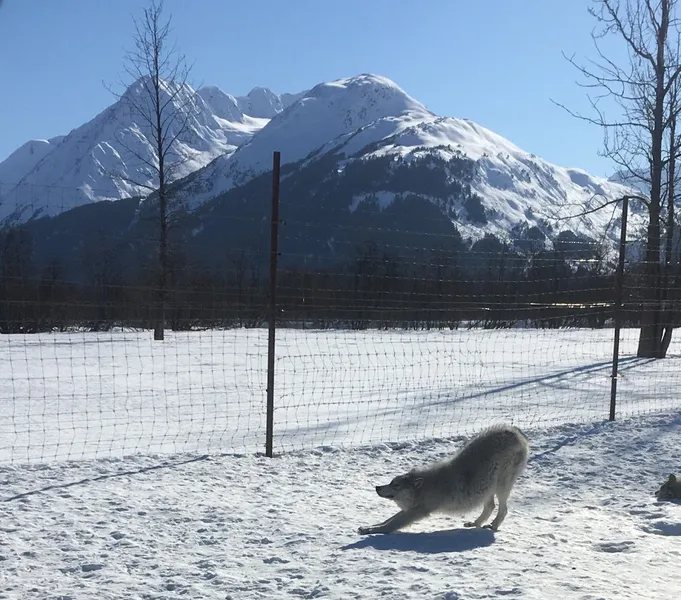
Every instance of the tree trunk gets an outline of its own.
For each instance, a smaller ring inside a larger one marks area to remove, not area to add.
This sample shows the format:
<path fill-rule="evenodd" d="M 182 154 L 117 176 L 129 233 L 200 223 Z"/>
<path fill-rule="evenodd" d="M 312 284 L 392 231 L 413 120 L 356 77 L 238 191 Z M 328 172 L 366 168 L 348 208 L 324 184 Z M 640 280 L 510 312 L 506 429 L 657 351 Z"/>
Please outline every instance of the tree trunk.
<path fill-rule="evenodd" d="M 657 31 L 656 42 L 655 78 L 656 84 L 651 143 L 651 192 L 649 208 L 649 219 L 645 258 L 645 277 L 644 304 L 637 356 L 648 358 L 660 358 L 662 337 L 661 316 L 660 243 L 660 217 L 665 103 L 666 92 L 665 87 L 665 55 L 667 35 L 669 24 L 669 0 L 662 0 L 660 25 Z"/>
<path fill-rule="evenodd" d="M 670 124 L 670 157 L 668 165 L 667 208 L 665 251 L 664 260 L 664 281 L 663 298 L 664 308 L 663 331 L 660 350 L 660 357 L 665 358 L 671 341 L 674 326 L 674 318 L 672 302 L 669 297 L 670 291 L 673 246 L 675 223 L 675 208 L 674 204 L 675 194 L 675 162 L 677 151 L 676 132 L 676 118 L 674 115 Z"/>
<path fill-rule="evenodd" d="M 166 304 L 166 293 L 168 274 L 168 219 L 164 145 L 163 140 L 162 107 L 160 93 L 160 84 L 158 57 L 158 51 L 154 56 L 155 113 L 156 119 L 156 129 L 155 133 L 158 157 L 159 186 L 158 190 L 159 202 L 159 257 L 160 277 L 158 295 L 158 315 L 153 338 L 158 341 L 164 340 Z"/>

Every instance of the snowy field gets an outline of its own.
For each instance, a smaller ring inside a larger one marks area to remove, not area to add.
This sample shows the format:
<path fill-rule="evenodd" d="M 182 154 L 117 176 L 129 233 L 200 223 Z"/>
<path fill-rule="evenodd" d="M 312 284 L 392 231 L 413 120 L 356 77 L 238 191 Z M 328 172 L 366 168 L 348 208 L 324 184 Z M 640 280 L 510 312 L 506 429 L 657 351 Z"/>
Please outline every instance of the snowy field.
<path fill-rule="evenodd" d="M 498 532 L 462 529 L 463 518 L 432 517 L 403 532 L 385 536 L 359 537 L 355 528 L 390 517 L 395 508 L 375 494 L 372 487 L 399 472 L 450 453 L 460 446 L 461 439 L 298 452 L 271 459 L 254 456 L 163 457 L 147 456 L 22 467 L 0 466 L 0 599 L 225 599 L 242 600 L 278 598 L 470 600 L 486 598 L 659 600 L 678 596 L 678 569 L 681 562 L 681 505 L 656 502 L 653 493 L 668 473 L 681 467 L 681 412 L 606 423 L 526 430 L 532 444 L 532 459 L 510 498 L 508 517 Z"/>
<path fill-rule="evenodd" d="M 277 452 L 397 441 L 401 442 L 472 433 L 492 422 L 509 421 L 525 428 L 601 420 L 609 413 L 612 330 L 516 330 L 396 331 L 378 332 L 278 330 L 275 394 L 275 448 Z M 267 331 L 263 330 L 232 330 L 168 334 L 165 343 L 153 342 L 151 332 L 72 333 L 0 336 L 0 464 L 117 457 L 140 453 L 245 452 L 264 451 L 265 433 Z M 681 408 L 681 337 L 676 337 L 664 362 L 634 359 L 638 331 L 623 331 L 617 417 L 640 415 Z"/>
<path fill-rule="evenodd" d="M 492 597 L 603 599 L 673 598 L 681 557 L 681 505 L 657 502 L 653 494 L 669 473 L 681 471 L 681 403 L 677 394 L 681 372 L 681 346 L 675 342 L 666 361 L 635 360 L 636 331 L 624 331 L 617 422 L 608 423 L 612 331 L 549 330 L 400 332 L 358 332 L 278 331 L 275 449 L 288 452 L 271 460 L 253 453 L 264 446 L 266 359 L 266 331 L 243 330 L 169 335 L 164 343 L 154 343 L 149 332 L 0 337 L 0 599 L 170 599 L 365 598 L 461 600 Z M 499 532 L 462 530 L 463 518 L 433 517 L 394 535 L 361 537 L 355 530 L 391 516 L 395 507 L 375 494 L 373 486 L 400 472 L 454 452 L 468 434 L 501 420 L 522 426 L 532 443 L 531 462 L 512 494 L 509 514 Z"/>

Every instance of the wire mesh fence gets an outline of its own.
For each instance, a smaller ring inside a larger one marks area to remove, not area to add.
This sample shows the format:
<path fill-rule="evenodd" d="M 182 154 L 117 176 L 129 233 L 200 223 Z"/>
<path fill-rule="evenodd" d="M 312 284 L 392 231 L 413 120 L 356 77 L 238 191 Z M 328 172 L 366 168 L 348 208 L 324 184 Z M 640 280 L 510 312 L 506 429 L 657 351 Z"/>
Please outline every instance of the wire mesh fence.
<path fill-rule="evenodd" d="M 681 343 L 673 334 L 664 360 L 637 357 L 641 325 L 653 314 L 658 334 L 676 327 L 681 290 L 678 262 L 660 266 L 653 301 L 647 265 L 634 255 L 625 264 L 621 299 L 616 293 L 617 234 L 596 242 L 568 232 L 549 241 L 531 230 L 509 242 L 493 234 L 467 240 L 453 223 L 403 198 L 383 207 L 372 200 L 352 205 L 352 221 L 337 207 L 290 201 L 283 189 L 278 226 L 276 304 L 271 312 L 269 200 L 267 192 L 253 195 L 249 209 L 214 206 L 199 235 L 194 215 L 178 216 L 164 292 L 160 297 L 155 233 L 138 200 L 111 203 L 96 215 L 89 206 L 17 227 L 4 227 L 0 237 L 0 463 L 107 457 L 133 453 L 262 452 L 266 444 L 268 386 L 272 396 L 273 451 L 404 441 L 468 433 L 500 420 L 527 427 L 607 419 L 610 411 L 615 315 L 621 323 L 616 416 L 680 409 Z M 159 296 L 167 331 L 164 341 L 155 341 L 151 332 L 159 316 Z M 268 323 L 275 317 L 276 337 L 268 384 Z M 210 228 L 232 235 L 208 236 Z"/>

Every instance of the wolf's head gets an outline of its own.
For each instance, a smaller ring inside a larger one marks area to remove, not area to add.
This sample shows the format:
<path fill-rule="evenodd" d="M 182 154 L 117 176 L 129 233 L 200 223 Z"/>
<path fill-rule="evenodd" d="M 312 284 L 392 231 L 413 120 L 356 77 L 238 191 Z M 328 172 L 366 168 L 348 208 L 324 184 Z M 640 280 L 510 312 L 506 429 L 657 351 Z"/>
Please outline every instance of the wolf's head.
<path fill-rule="evenodd" d="M 400 475 L 394 478 L 389 484 L 376 486 L 376 492 L 380 497 L 393 500 L 401 509 L 405 510 L 413 507 L 416 503 L 417 495 L 423 484 L 423 478 L 411 472 L 405 475 Z"/>
<path fill-rule="evenodd" d="M 678 481 L 674 474 L 670 474 L 667 480 L 656 493 L 658 500 L 670 500 L 677 499 L 681 500 L 681 481 Z"/>

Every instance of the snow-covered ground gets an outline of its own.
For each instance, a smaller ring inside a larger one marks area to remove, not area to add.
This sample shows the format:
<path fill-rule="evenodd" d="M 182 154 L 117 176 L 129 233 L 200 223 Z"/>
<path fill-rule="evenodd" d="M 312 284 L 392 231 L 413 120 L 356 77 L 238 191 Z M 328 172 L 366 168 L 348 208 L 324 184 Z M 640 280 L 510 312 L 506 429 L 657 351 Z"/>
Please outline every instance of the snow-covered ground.
<path fill-rule="evenodd" d="M 170 334 L 164 343 L 153 342 L 150 332 L 77 333 L 0 337 L 0 599 L 56 598 L 97 599 L 429 598 L 447 600 L 508 596 L 527 598 L 632 599 L 673 597 L 681 554 L 681 505 L 655 502 L 654 493 L 670 472 L 681 472 L 680 343 L 676 340 L 664 362 L 633 359 L 637 331 L 623 332 L 617 422 L 608 423 L 612 331 L 518 329 L 507 331 L 355 332 L 284 330 L 277 332 L 275 449 L 288 452 L 271 460 L 253 453 L 264 446 L 266 333 L 263 329 Z M 394 513 L 394 506 L 376 496 L 372 487 L 398 473 L 456 451 L 466 435 L 500 420 L 522 425 L 532 443 L 532 457 L 511 498 L 510 513 L 499 532 L 462 530 L 463 519 L 436 516 L 390 536 L 358 536 L 356 527 L 381 521 Z"/>
<path fill-rule="evenodd" d="M 615 422 L 525 430 L 533 446 L 531 462 L 511 495 L 508 517 L 498 532 L 462 529 L 463 518 L 432 517 L 403 532 L 385 536 L 359 537 L 355 528 L 385 519 L 395 508 L 375 494 L 373 486 L 408 468 L 448 455 L 460 446 L 462 439 L 299 452 L 272 459 L 254 456 L 147 456 L 22 467 L 0 467 L 0 599 L 45 598 L 115 600 L 126 598 L 165 599 L 367 598 L 463 600 L 496 597 L 635 600 L 677 597 L 681 556 L 681 505 L 656 502 L 653 493 L 668 474 L 681 467 L 681 412 L 672 413 Z"/>
<path fill-rule="evenodd" d="M 613 330 L 462 330 L 449 331 L 278 331 L 275 389 L 275 452 L 330 446 L 351 446 L 467 434 L 500 420 L 527 427 L 600 420 L 609 414 Z M 134 453 L 249 452 L 265 450 L 267 330 L 243 330 L 169 333 L 164 343 L 154 342 L 149 332 L 73 333 L 0 337 L 0 463 L 118 457 Z M 622 337 L 617 417 L 681 408 L 681 338 L 676 336 L 667 359 L 659 362 L 634 358 L 638 332 L 630 329 Z"/>

